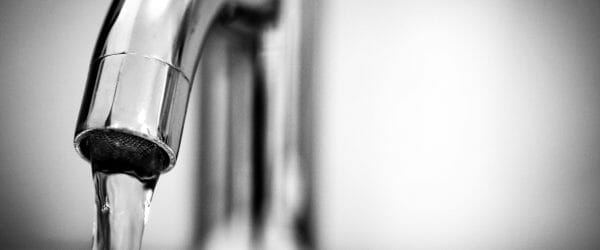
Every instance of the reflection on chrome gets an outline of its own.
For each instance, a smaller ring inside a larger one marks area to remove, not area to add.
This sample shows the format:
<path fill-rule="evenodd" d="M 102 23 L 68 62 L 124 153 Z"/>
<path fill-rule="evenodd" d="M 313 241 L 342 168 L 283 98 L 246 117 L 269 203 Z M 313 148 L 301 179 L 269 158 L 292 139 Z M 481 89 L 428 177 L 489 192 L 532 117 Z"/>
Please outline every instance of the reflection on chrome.
<path fill-rule="evenodd" d="M 196 246 L 210 248 L 302 249 L 315 247 L 312 230 L 310 172 L 300 153 L 300 101 L 302 89 L 300 84 L 302 16 L 303 0 L 115 0 L 112 4 L 100 34 L 92 59 L 86 88 L 77 123 L 74 142 L 78 153 L 88 161 L 124 161 L 132 169 L 109 169 L 104 171 L 129 173 L 141 178 L 153 178 L 173 168 L 178 155 L 192 84 L 198 84 L 202 112 L 198 116 L 201 121 L 200 146 L 199 207 L 196 230 Z"/>

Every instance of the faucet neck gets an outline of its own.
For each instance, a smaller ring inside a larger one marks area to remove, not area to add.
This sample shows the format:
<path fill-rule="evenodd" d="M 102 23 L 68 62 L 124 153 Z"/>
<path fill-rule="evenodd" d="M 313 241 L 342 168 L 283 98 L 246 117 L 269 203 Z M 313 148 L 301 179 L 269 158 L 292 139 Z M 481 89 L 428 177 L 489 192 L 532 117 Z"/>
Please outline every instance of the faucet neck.
<path fill-rule="evenodd" d="M 274 11 L 276 0 L 114 0 L 101 32 L 92 60 L 88 82 L 76 130 L 75 147 L 84 158 L 91 159 L 86 146 L 90 135 L 93 131 L 116 132 L 140 137 L 159 146 L 169 158 L 168 165 L 154 168 L 165 171 L 173 167 L 177 158 L 191 86 L 196 74 L 207 35 L 215 23 L 227 21 L 233 24 L 246 20 L 257 20 L 261 12 Z M 240 13 L 240 19 L 233 18 L 232 13 Z M 258 14 L 250 14 L 253 10 Z"/>

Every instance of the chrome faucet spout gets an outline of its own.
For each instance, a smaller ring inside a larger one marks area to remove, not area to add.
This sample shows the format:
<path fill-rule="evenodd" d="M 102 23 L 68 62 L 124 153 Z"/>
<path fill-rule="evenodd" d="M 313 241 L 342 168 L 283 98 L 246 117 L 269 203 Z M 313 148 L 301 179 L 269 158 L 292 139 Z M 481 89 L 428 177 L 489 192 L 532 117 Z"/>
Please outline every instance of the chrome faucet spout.
<path fill-rule="evenodd" d="M 223 235 L 242 234 L 246 245 L 253 245 L 260 249 L 299 249 L 313 246 L 310 230 L 310 175 L 302 160 L 300 137 L 300 44 L 302 0 L 115 0 L 111 6 L 95 48 L 75 133 L 74 144 L 79 154 L 98 168 L 95 172 L 124 173 L 143 179 L 155 180 L 161 174 L 173 168 L 177 160 L 192 83 L 200 85 L 201 131 L 197 156 L 200 188 L 198 222 L 195 239 L 197 244 L 210 248 L 219 248 Z M 235 244 L 227 240 L 226 245 Z"/>
<path fill-rule="evenodd" d="M 157 175 L 174 167 L 178 153 L 191 86 L 195 76 L 206 36 L 213 24 L 223 19 L 234 19 L 239 8 L 261 11 L 266 13 L 274 10 L 275 1 L 239 0 L 115 0 L 112 5 L 99 37 L 91 63 L 87 86 L 84 96 L 76 129 L 74 143 L 77 150 L 86 160 L 127 162 L 134 169 L 118 170 L 133 173 L 139 176 Z"/>

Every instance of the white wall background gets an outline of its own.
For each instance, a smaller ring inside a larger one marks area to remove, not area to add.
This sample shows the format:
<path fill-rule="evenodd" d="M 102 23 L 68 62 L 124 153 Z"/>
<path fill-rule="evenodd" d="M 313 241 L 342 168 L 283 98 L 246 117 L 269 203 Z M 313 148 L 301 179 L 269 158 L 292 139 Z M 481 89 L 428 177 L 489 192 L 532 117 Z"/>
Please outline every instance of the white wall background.
<path fill-rule="evenodd" d="M 320 226 L 324 249 L 580 249 L 599 245 L 594 240 L 599 228 L 598 168 L 600 87 L 598 79 L 600 5 L 592 1 L 360 1 L 332 0 L 324 3 L 322 37 L 318 68 L 322 102 L 321 123 Z"/>

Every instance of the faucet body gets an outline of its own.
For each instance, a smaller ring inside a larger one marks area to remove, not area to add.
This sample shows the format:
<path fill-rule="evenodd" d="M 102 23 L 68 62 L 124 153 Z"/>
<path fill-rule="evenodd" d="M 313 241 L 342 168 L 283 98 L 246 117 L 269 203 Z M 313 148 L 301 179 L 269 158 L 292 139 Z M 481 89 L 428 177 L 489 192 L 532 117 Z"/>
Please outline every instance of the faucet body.
<path fill-rule="evenodd" d="M 192 83 L 199 84 L 202 106 L 200 156 L 200 189 L 197 236 L 200 246 L 217 246 L 214 239 L 222 237 L 227 228 L 243 228 L 252 242 L 261 241 L 263 248 L 283 248 L 311 247 L 312 243 L 306 240 L 280 240 L 297 238 L 310 239 L 307 224 L 310 196 L 309 173 L 303 168 L 298 149 L 299 58 L 300 14 L 301 0 L 116 0 L 112 4 L 102 29 L 91 61 L 88 80 L 77 123 L 74 142 L 77 152 L 88 161 L 123 162 L 127 164 L 102 164 L 113 168 L 98 171 L 130 173 L 139 178 L 155 177 L 173 168 L 178 155 Z"/>
<path fill-rule="evenodd" d="M 107 131 L 136 136 L 159 147 L 161 158 L 146 160 L 156 174 L 163 172 L 173 167 L 177 158 L 191 85 L 194 79 L 206 34 L 218 18 L 236 10 L 243 2 L 238 3 L 224 0 L 166 0 L 122 0 L 113 2 L 97 43 L 93 57 L 83 102 L 76 128 L 75 147 L 84 158 L 89 160 L 94 150 L 89 148 L 92 143 L 87 140 L 101 140 L 91 132 Z M 275 1 L 264 2 L 265 8 L 271 10 Z M 255 4 L 260 1 L 246 1 Z"/>

